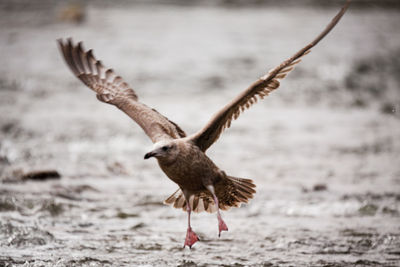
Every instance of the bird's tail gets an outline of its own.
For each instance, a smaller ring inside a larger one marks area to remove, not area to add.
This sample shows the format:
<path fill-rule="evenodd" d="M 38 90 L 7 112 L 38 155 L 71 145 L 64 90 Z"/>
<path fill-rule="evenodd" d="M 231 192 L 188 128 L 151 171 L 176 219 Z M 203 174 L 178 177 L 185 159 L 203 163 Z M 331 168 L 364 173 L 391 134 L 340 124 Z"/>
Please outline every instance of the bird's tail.
<path fill-rule="evenodd" d="M 214 185 L 216 194 L 219 202 L 219 208 L 222 210 L 227 210 L 233 207 L 240 207 L 241 203 L 248 203 L 255 193 L 255 185 L 252 180 L 248 179 L 226 176 Z M 211 194 L 207 189 L 203 191 L 200 191 L 192 195 L 189 200 L 193 212 L 200 212 L 205 211 L 211 213 L 218 211 Z M 180 188 L 164 201 L 164 204 L 171 205 L 175 208 L 181 208 L 186 212 L 186 201 L 182 191 Z"/>

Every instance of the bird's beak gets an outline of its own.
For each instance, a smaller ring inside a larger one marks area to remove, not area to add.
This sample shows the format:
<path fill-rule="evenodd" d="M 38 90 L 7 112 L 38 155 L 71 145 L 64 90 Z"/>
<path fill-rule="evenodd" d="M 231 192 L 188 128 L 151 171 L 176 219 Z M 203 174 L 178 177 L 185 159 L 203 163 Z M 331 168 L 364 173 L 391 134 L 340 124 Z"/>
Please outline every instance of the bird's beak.
<path fill-rule="evenodd" d="M 155 156 L 157 154 L 153 152 L 148 152 L 150 153 L 145 154 L 144 159 L 148 159 Z"/>

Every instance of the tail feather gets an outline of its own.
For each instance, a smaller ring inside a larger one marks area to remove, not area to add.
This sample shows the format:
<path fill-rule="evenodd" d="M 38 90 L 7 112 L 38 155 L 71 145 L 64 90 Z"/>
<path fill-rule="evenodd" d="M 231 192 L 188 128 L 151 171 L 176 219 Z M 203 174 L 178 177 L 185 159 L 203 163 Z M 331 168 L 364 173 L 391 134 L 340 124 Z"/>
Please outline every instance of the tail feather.
<path fill-rule="evenodd" d="M 179 189 L 177 190 L 171 195 L 166 199 L 164 200 L 164 204 L 169 205 L 174 204 L 175 200 L 180 196 L 181 192 L 181 190 Z"/>
<path fill-rule="evenodd" d="M 199 202 L 200 202 L 200 198 L 198 197 L 193 197 L 192 200 L 193 198 L 193 203 L 192 208 L 194 211 L 198 210 Z"/>
<path fill-rule="evenodd" d="M 256 191 L 251 187 L 247 185 L 239 184 L 235 184 L 236 188 L 238 189 L 236 193 L 239 193 L 247 199 L 250 198 L 252 198 L 252 196 Z"/>
<path fill-rule="evenodd" d="M 233 207 L 240 207 L 241 203 L 247 203 L 251 199 L 256 192 L 254 188 L 256 187 L 252 180 L 248 179 L 226 176 L 215 184 L 215 189 L 219 202 L 219 208 L 222 210 L 227 210 Z M 218 211 L 210 192 L 206 190 L 197 192 L 190 197 L 189 202 L 193 212 L 200 212 L 205 211 L 211 213 Z M 182 191 L 179 189 L 164 201 L 164 204 L 171 205 L 175 208 L 182 208 L 185 212 L 187 204 Z"/>

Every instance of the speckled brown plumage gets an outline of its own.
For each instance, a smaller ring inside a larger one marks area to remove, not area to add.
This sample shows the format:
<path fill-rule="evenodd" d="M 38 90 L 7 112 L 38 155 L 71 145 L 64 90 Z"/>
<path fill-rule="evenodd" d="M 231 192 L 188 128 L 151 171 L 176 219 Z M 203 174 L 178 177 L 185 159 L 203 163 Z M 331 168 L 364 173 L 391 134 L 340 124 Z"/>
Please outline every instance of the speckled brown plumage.
<path fill-rule="evenodd" d="M 66 41 L 58 40 L 59 46 L 66 62 L 76 77 L 95 92 L 98 99 L 103 102 L 114 105 L 123 111 L 135 121 L 153 141 L 154 145 L 151 151 L 145 155 L 145 159 L 155 157 L 164 173 L 179 186 L 178 190 L 165 200 L 165 204 L 170 204 L 177 208 L 182 208 L 188 212 L 188 226 L 185 244 L 191 247 L 198 239 L 197 235 L 192 231 L 190 224 L 190 215 L 192 210 L 196 212 L 204 211 L 217 213 L 219 233 L 228 229 L 220 214 L 219 209 L 226 210 L 232 207 L 238 207 L 242 203 L 247 203 L 255 193 L 255 186 L 252 180 L 229 176 L 215 165 L 205 152 L 220 136 L 225 129 L 230 127 L 231 122 L 239 117 L 242 112 L 280 86 L 280 81 L 300 62 L 302 57 L 308 54 L 313 47 L 328 34 L 338 22 L 347 9 L 350 2 L 349 0 L 320 35 L 309 44 L 292 56 L 260 78 L 214 115 L 210 121 L 198 132 L 190 136 L 186 136 L 185 132 L 176 124 L 139 101 L 136 93 L 121 77 L 116 75 L 112 69 L 107 69 L 93 55 L 92 50 L 84 51 L 80 42 L 75 46 L 70 38 Z"/>
<path fill-rule="evenodd" d="M 166 175 L 180 186 L 182 190 L 179 190 L 165 200 L 165 204 L 172 204 L 176 208 L 182 208 L 186 211 L 187 205 L 183 193 L 185 189 L 191 197 L 189 201 L 193 211 L 197 212 L 206 211 L 211 213 L 217 211 L 212 195 L 206 188 L 207 185 L 213 185 L 215 188 L 215 193 L 219 200 L 219 208 L 226 210 L 232 207 L 238 207 L 242 202 L 247 203 L 249 199 L 253 198 L 254 191 L 255 186 L 252 180 L 230 177 L 218 168 L 198 147 L 184 139 L 175 141 L 179 150 L 179 154 L 170 162 L 170 158 L 166 159 L 159 159 L 159 165 Z"/>

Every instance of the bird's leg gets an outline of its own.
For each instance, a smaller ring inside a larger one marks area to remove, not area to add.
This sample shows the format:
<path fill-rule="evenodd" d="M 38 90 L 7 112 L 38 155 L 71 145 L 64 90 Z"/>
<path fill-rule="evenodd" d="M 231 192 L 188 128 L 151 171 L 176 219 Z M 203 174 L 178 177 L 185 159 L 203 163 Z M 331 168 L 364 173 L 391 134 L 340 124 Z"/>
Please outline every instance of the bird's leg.
<path fill-rule="evenodd" d="M 186 196 L 186 194 L 183 195 L 185 195 L 188 217 L 188 226 L 184 246 L 182 247 L 189 246 L 190 249 L 194 243 L 195 244 L 199 239 L 195 232 L 193 231 L 191 227 L 190 222 L 191 209 L 189 201 L 189 197 Z"/>
<path fill-rule="evenodd" d="M 224 222 L 220 213 L 219 206 L 219 202 L 217 196 L 216 197 L 214 186 L 210 185 L 206 187 L 211 193 L 213 197 L 215 205 L 216 205 L 217 209 L 218 226 L 219 228 L 219 237 L 221 236 L 221 232 L 224 231 L 228 231 L 228 228 L 225 222 Z"/>

